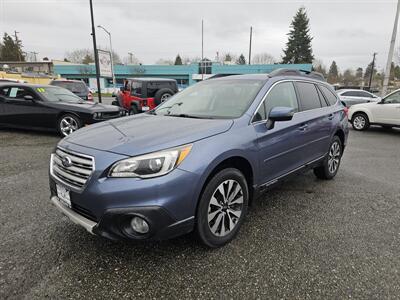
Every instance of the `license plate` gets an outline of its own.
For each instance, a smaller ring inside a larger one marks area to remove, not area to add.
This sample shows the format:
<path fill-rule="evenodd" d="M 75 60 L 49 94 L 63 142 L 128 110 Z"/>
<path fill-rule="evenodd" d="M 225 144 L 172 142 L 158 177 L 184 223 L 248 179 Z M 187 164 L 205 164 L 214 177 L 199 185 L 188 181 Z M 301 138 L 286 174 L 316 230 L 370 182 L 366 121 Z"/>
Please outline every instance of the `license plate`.
<path fill-rule="evenodd" d="M 65 187 L 58 185 L 56 185 L 57 192 L 57 196 L 58 196 L 60 202 L 70 208 L 71 208 L 70 192 Z"/>
<path fill-rule="evenodd" d="M 142 111 L 148 111 L 149 109 L 149 107 L 147 106 L 142 106 Z"/>

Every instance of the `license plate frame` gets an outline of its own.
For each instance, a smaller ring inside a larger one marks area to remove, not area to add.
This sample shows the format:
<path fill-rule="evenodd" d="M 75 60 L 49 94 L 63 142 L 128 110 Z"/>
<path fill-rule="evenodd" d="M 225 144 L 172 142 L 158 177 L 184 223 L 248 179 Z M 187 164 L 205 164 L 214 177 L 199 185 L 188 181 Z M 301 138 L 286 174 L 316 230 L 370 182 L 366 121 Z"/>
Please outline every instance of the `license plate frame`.
<path fill-rule="evenodd" d="M 60 202 L 64 205 L 70 208 L 71 208 L 70 192 L 68 189 L 61 185 L 56 184 L 57 196 Z"/>

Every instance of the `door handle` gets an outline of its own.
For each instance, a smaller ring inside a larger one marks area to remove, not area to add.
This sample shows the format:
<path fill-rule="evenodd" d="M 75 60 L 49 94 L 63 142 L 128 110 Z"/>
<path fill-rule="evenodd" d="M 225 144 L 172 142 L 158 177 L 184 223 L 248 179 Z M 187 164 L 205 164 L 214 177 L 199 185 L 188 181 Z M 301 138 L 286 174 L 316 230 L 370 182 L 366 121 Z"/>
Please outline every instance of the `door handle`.
<path fill-rule="evenodd" d="M 328 117 L 329 120 L 332 120 L 334 117 L 333 113 L 332 115 L 331 113 Z"/>
<path fill-rule="evenodd" d="M 307 129 L 308 125 L 309 124 L 301 124 L 303 125 L 299 126 L 299 130 L 301 131 L 305 131 Z"/>

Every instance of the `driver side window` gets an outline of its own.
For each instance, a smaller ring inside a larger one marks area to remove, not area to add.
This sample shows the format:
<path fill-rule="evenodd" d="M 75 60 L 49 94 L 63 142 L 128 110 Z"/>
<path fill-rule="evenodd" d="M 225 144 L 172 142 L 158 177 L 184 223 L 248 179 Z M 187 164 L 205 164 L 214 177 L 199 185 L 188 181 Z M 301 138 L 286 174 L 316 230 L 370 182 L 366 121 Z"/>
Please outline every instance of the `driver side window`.
<path fill-rule="evenodd" d="M 400 91 L 397 92 L 391 95 L 384 99 L 384 103 L 387 104 L 400 104 Z"/>
<path fill-rule="evenodd" d="M 253 122 L 263 121 L 267 119 L 272 108 L 277 107 L 289 107 L 293 108 L 295 112 L 298 112 L 298 105 L 297 98 L 294 86 L 292 82 L 282 82 L 274 86 L 269 92 L 266 98 L 262 104 L 253 118 Z"/>

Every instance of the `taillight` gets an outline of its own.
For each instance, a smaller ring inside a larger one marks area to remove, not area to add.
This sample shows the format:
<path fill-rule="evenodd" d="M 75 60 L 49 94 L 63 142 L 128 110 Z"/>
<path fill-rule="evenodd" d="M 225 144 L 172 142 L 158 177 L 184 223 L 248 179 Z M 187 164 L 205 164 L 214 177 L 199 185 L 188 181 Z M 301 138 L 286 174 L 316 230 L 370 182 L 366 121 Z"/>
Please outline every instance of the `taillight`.
<path fill-rule="evenodd" d="M 91 92 L 89 92 L 87 97 L 88 101 L 93 101 L 93 96 Z"/>
<path fill-rule="evenodd" d="M 348 107 L 345 106 L 343 109 L 343 110 L 345 114 L 347 118 L 348 116 L 349 111 Z"/>

